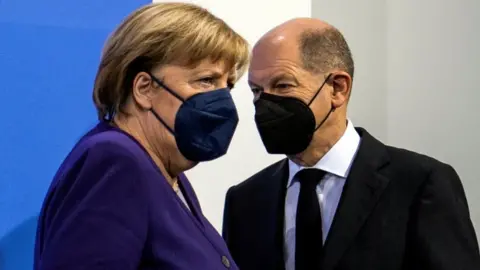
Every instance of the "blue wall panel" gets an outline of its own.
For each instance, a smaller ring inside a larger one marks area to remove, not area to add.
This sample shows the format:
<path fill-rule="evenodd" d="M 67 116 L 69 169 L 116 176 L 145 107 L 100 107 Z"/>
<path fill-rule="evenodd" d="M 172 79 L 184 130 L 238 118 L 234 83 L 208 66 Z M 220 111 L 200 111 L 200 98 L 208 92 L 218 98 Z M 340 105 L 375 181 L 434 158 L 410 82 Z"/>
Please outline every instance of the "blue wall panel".
<path fill-rule="evenodd" d="M 2 121 L 0 128 L 0 270 L 15 270 L 32 269 L 33 248 L 37 216 L 45 193 L 56 170 L 75 142 L 82 134 L 95 124 L 96 117 L 91 98 L 93 82 L 103 45 L 108 35 L 125 16 L 138 7 L 149 2 L 144 0 L 98 0 L 94 1 L 62 0 L 0 0 L 0 114 Z"/>

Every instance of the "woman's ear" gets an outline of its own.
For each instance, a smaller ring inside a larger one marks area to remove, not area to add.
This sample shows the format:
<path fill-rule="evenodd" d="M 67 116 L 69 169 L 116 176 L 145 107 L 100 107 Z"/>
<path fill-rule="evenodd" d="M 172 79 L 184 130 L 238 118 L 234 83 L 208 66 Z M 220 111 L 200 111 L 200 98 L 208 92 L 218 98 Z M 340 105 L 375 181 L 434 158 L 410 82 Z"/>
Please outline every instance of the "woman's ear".
<path fill-rule="evenodd" d="M 150 110 L 152 107 L 152 100 L 154 87 L 153 82 L 151 77 L 148 73 L 144 72 L 139 72 L 135 77 L 133 81 L 132 88 L 132 97 L 136 104 L 140 107 L 145 110 Z"/>

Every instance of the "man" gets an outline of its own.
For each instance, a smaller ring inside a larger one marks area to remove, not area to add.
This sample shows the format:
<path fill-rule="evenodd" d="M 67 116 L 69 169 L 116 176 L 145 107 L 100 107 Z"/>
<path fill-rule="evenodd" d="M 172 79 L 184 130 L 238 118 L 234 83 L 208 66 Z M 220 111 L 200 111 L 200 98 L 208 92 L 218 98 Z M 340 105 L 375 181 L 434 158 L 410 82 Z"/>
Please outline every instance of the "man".
<path fill-rule="evenodd" d="M 453 168 L 432 158 L 405 150 L 384 145 L 362 128 L 355 128 L 347 116 L 347 106 L 351 92 L 354 66 L 349 48 L 341 33 L 333 27 L 319 20 L 303 18 L 289 21 L 271 30 L 254 46 L 248 81 L 255 96 L 255 120 L 261 137 L 268 152 L 274 154 L 285 154 L 288 158 L 271 165 L 228 191 L 226 198 L 224 225 L 224 237 L 239 267 L 248 270 L 318 270 L 388 270 L 392 269 L 425 270 L 480 270 L 479 249 L 461 181 Z"/>

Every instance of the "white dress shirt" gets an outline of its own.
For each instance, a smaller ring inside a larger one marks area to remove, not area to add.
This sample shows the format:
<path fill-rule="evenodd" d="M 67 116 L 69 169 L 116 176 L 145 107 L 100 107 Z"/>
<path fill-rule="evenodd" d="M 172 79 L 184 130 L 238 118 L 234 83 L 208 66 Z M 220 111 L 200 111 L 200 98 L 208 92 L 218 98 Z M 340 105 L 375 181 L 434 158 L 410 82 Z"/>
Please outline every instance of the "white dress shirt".
<path fill-rule="evenodd" d="M 343 189 L 346 179 L 360 143 L 360 137 L 356 131 L 351 121 L 348 120 L 347 129 L 339 140 L 324 156 L 313 168 L 317 168 L 326 172 L 324 177 L 317 187 L 317 192 L 320 205 L 322 220 L 323 244 L 328 235 Z M 294 177 L 296 173 L 305 168 L 296 164 L 289 160 L 289 177 L 287 187 L 285 206 L 284 247 L 286 270 L 295 270 L 295 231 L 297 207 L 300 190 L 300 183 Z"/>
<path fill-rule="evenodd" d="M 182 189 L 178 189 L 176 192 L 177 195 L 184 204 L 189 210 L 191 210 L 189 205 L 188 204 L 188 203 L 182 191 L 180 190 Z"/>

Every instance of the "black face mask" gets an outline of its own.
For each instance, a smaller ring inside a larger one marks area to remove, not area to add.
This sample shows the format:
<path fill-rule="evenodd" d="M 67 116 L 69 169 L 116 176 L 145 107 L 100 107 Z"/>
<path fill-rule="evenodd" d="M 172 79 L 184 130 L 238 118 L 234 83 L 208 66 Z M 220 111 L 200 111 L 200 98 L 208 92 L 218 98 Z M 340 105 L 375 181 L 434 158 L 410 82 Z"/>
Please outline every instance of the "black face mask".
<path fill-rule="evenodd" d="M 273 154 L 279 154 L 294 155 L 303 152 L 309 145 L 315 132 L 327 119 L 334 110 L 333 106 L 318 126 L 316 126 L 315 115 L 309 107 L 330 77 L 331 73 L 327 77 L 309 103 L 307 104 L 297 98 L 274 95 L 262 92 L 258 100 L 255 101 L 255 120 L 262 140 L 268 153 Z"/>

